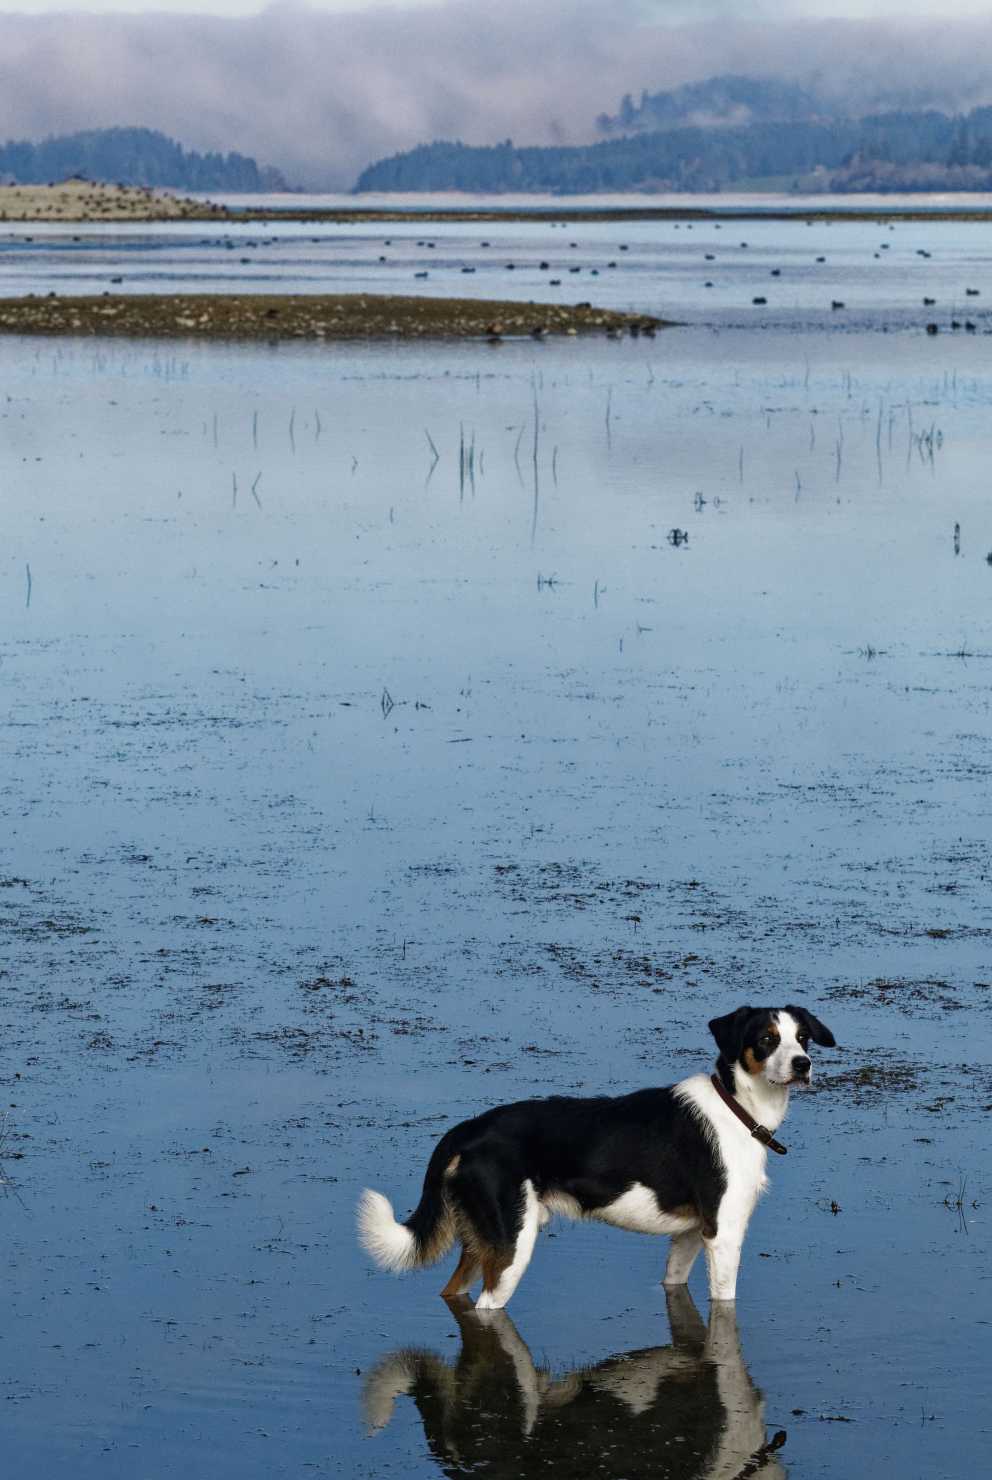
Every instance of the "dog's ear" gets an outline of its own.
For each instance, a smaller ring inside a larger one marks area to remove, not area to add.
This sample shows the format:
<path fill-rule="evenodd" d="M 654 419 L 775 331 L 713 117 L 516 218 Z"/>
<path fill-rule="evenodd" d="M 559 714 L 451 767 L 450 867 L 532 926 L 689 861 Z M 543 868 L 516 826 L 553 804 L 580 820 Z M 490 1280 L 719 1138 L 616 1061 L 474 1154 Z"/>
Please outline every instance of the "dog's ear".
<path fill-rule="evenodd" d="M 729 1063 L 737 1062 L 743 1049 L 745 1026 L 753 1010 L 750 1006 L 742 1006 L 730 1014 L 711 1020 L 708 1026 L 715 1039 L 721 1054 Z"/>
<path fill-rule="evenodd" d="M 830 1030 L 816 1017 L 802 1006 L 790 1005 L 785 1008 L 799 1023 L 807 1029 L 813 1041 L 820 1046 L 829 1047 L 836 1047 L 836 1041 Z"/>

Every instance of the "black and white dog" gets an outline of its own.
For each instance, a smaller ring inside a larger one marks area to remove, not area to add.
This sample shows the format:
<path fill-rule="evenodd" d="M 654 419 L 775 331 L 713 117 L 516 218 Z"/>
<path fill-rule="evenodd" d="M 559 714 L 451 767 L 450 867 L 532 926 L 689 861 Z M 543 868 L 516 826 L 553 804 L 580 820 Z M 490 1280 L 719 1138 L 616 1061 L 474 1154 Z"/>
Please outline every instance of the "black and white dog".
<path fill-rule="evenodd" d="M 809 1041 L 832 1048 L 836 1040 L 823 1023 L 801 1006 L 780 1009 L 741 1008 L 708 1024 L 720 1051 L 715 1075 L 698 1074 L 668 1088 L 642 1090 L 619 1097 L 553 1097 L 499 1106 L 453 1128 L 443 1136 L 430 1158 L 419 1205 L 402 1224 L 383 1194 L 366 1189 L 358 1206 L 359 1237 L 378 1265 L 396 1272 L 435 1263 L 460 1238 L 462 1257 L 442 1293 L 447 1299 L 467 1292 L 481 1272 L 483 1285 L 476 1309 L 499 1309 L 506 1305 L 530 1261 L 539 1228 L 556 1212 L 605 1222 L 632 1231 L 673 1236 L 664 1281 L 669 1288 L 685 1284 L 699 1252 L 705 1248 L 711 1300 L 734 1300 L 742 1242 L 756 1201 L 766 1186 L 766 1149 L 785 1150 L 773 1138 L 787 1111 L 790 1085 L 810 1083 Z"/>

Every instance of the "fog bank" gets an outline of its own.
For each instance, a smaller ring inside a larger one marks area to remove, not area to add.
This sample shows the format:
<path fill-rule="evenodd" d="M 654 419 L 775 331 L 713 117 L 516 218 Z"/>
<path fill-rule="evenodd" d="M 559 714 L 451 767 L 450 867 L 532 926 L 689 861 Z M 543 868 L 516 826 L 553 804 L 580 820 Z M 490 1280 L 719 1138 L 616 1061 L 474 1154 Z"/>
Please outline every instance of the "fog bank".
<path fill-rule="evenodd" d="M 488 12 L 470 0 L 452 0 L 429 8 L 327 14 L 287 4 L 241 19 L 191 15 L 0 15 L 0 137 L 33 137 L 85 128 L 134 123 L 164 130 L 192 149 L 239 150 L 281 168 L 292 182 L 315 188 L 348 188 L 365 163 L 431 139 L 456 138 L 475 145 L 510 137 L 517 143 L 578 143 L 594 139 L 596 114 L 614 111 L 623 93 L 662 89 L 727 71 L 811 81 L 860 110 L 895 106 L 965 108 L 992 101 L 989 67 L 992 19 L 947 22 L 802 21 L 745 23 L 719 18 L 720 6 L 702 6 L 703 20 L 687 25 L 660 24 L 665 8 L 648 10 L 637 0 L 509 0 Z"/>

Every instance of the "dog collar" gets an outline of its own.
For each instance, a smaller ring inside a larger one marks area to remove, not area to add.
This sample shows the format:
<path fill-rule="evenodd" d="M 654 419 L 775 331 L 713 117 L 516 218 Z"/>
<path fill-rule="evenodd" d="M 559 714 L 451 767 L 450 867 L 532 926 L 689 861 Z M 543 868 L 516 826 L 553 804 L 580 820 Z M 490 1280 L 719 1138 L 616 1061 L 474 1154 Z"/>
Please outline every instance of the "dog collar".
<path fill-rule="evenodd" d="M 768 1128 L 756 1121 L 727 1090 L 718 1075 L 714 1073 L 711 1077 L 711 1083 L 724 1103 L 747 1128 L 752 1136 L 769 1149 L 779 1154 L 787 1154 L 788 1148 L 773 1137 Z"/>

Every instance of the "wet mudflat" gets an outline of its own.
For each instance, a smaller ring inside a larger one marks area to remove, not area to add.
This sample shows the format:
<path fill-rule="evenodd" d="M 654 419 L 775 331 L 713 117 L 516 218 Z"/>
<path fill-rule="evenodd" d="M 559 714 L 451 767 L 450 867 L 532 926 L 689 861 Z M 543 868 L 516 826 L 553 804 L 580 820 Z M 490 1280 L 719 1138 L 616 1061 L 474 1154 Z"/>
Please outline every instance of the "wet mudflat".
<path fill-rule="evenodd" d="M 4 342 L 1 461 L 7 516 L 0 580 L 3 710 L 0 843 L 6 1283 L 0 1371 L 10 1471 L 61 1476 L 738 1475 L 751 1462 L 768 1475 L 966 1475 L 988 1449 L 989 944 L 992 519 L 987 493 L 991 383 L 980 337 L 692 332 L 620 342 L 281 350 L 90 341 Z M 616 1091 L 678 1078 L 711 1062 L 706 1019 L 741 1002 L 814 1002 L 839 1039 L 781 1129 L 788 1148 L 746 1242 L 736 1322 L 709 1321 L 702 1271 L 670 1310 L 659 1286 L 665 1244 L 604 1228 L 551 1225 L 506 1317 L 484 1327 L 438 1301 L 441 1269 L 398 1281 L 369 1270 L 352 1239 L 353 1202 L 368 1181 L 408 1209 L 439 1131 L 487 1104 L 544 1091 Z"/>

